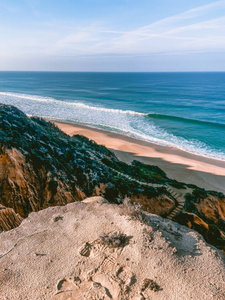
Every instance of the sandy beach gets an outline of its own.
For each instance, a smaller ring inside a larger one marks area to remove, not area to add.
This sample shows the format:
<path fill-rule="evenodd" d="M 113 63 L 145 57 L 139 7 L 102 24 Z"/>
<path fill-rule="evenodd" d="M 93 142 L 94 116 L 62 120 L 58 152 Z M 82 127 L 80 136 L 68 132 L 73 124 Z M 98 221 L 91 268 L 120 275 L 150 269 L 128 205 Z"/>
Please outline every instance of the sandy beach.
<path fill-rule="evenodd" d="M 135 159 L 147 164 L 157 165 L 158 166 L 165 171 L 168 177 L 187 183 L 195 184 L 208 190 L 214 190 L 225 193 L 225 162 L 206 158 L 195 155 L 170 147 L 165 147 L 153 144 L 126 136 L 81 125 L 72 123 L 61 122 L 50 120 L 56 124 L 60 129 L 69 135 L 79 134 L 85 136 L 99 144 L 103 145 L 112 150 L 116 154 L 118 158 L 130 164 Z"/>

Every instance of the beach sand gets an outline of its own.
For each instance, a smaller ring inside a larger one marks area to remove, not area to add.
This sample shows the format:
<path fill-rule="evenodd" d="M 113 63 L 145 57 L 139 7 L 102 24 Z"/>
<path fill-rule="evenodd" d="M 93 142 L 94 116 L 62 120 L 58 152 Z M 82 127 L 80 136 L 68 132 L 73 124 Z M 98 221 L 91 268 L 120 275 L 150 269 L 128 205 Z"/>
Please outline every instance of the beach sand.
<path fill-rule="evenodd" d="M 182 182 L 194 184 L 207 190 L 213 190 L 225 193 L 225 162 L 206 158 L 191 154 L 172 147 L 166 147 L 153 144 L 126 136 L 81 125 L 72 123 L 61 122 L 50 120 L 56 124 L 60 129 L 69 135 L 79 134 L 83 135 L 101 145 L 105 146 L 114 152 L 119 159 L 127 163 L 131 163 L 135 159 L 147 164 L 156 165 L 166 172 L 167 176 Z"/>

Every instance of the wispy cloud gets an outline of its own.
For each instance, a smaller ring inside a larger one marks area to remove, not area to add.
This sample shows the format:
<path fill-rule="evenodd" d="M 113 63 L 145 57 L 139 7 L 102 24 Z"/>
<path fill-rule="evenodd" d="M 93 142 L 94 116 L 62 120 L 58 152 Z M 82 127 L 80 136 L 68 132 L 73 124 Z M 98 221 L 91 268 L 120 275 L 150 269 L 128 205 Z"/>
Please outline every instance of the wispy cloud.
<path fill-rule="evenodd" d="M 178 52 L 201 51 L 205 52 L 212 51 L 225 50 L 225 16 L 221 15 L 222 8 L 225 8 L 225 1 L 219 1 L 199 7 L 198 7 L 158 21 L 136 29 L 132 31 L 115 30 L 94 25 L 84 28 L 75 29 L 72 33 L 60 38 L 57 42 L 53 43 L 52 47 L 48 47 L 48 53 L 73 55 L 108 54 L 131 54 L 135 55 L 156 53 L 169 52 Z"/>
<path fill-rule="evenodd" d="M 20 57 L 44 57 L 47 61 L 55 57 L 64 59 L 81 58 L 100 57 L 108 59 L 122 57 L 131 59 L 137 57 L 144 57 L 156 55 L 160 56 L 164 55 L 180 55 L 190 53 L 196 53 L 225 52 L 225 0 L 223 0 L 191 9 L 162 19 L 144 26 L 135 28 L 129 31 L 124 30 L 123 26 L 118 27 L 116 23 L 109 26 L 105 19 L 93 21 L 83 26 L 78 22 L 69 20 L 69 22 L 61 21 L 58 19 L 45 19 L 34 28 L 27 28 L 22 31 L 18 28 L 10 29 L 4 28 L 0 29 L 2 32 L 1 40 L 3 45 L 1 51 L 2 57 L 4 58 L 10 55 Z M 30 7 L 37 15 L 40 2 L 39 0 L 23 0 L 31 3 Z M 14 8 L 4 7 L 9 10 Z"/>
<path fill-rule="evenodd" d="M 167 29 L 170 27 L 174 27 L 178 22 L 178 24 L 184 22 L 190 22 L 197 18 L 197 20 L 201 17 L 205 17 L 209 18 L 215 11 L 217 12 L 222 9 L 225 8 L 225 1 L 223 0 L 221 1 L 217 1 L 210 4 L 205 5 L 191 9 L 181 13 L 163 19 L 155 22 L 149 25 L 142 27 L 138 30 L 144 31 L 145 30 L 152 30 L 150 29 L 156 30 L 160 30 Z"/>

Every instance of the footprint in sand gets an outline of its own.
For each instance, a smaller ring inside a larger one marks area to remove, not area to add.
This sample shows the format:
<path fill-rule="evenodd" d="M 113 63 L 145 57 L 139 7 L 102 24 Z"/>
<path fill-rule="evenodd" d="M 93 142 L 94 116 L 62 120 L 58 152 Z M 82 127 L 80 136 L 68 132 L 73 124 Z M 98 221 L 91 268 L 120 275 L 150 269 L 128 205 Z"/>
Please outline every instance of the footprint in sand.
<path fill-rule="evenodd" d="M 117 259 L 123 250 L 122 246 L 113 249 L 106 245 L 103 245 L 99 239 L 92 242 L 86 242 L 79 250 L 79 254 L 90 259 L 93 258 L 97 262 L 95 267 L 89 270 L 83 270 L 81 271 L 87 275 L 81 277 L 86 279 L 82 281 L 81 279 L 74 281 L 63 279 L 57 284 L 57 292 L 51 300 L 62 300 L 66 299 L 75 300 L 91 299 L 95 300 L 122 299 L 126 300 L 130 299 L 129 296 L 130 286 L 135 283 L 135 276 L 131 271 L 129 267 L 119 264 Z"/>
<path fill-rule="evenodd" d="M 112 297 L 106 289 L 99 283 L 98 283 L 91 281 L 86 281 L 77 283 L 73 283 L 72 281 L 65 279 L 59 281 L 57 285 L 57 293 L 53 296 L 52 300 L 112 300 Z"/>

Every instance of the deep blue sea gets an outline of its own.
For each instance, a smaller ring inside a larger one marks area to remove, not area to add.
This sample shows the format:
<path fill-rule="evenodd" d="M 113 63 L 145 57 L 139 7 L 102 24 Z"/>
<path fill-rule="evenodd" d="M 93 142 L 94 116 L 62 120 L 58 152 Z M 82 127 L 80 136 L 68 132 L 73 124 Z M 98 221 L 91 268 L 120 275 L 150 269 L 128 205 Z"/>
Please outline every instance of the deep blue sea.
<path fill-rule="evenodd" d="M 225 160 L 225 73 L 103 73 L 42 72 L 0 72 L 0 102 L 16 106 L 28 115 L 53 118 L 60 120 L 75 122 L 110 131 L 123 134 L 157 144 L 174 147 L 203 156 Z"/>

